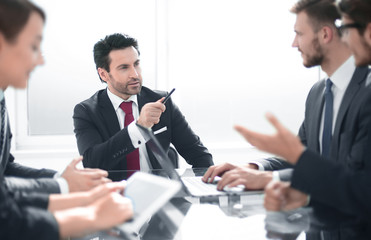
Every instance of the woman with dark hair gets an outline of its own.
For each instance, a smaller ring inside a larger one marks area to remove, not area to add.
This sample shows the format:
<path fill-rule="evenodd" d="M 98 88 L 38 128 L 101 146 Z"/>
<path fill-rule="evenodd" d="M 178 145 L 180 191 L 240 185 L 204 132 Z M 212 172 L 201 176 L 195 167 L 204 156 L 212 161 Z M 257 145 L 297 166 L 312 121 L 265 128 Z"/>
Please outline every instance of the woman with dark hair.
<path fill-rule="evenodd" d="M 40 48 L 45 17 L 44 11 L 27 0 L 0 0 L 0 111 L 0 160 L 0 239 L 56 239 L 80 236 L 92 232 L 107 229 L 123 222 L 132 216 L 132 209 L 130 200 L 121 196 L 117 191 L 124 191 L 124 183 L 105 183 L 88 191 L 61 195 L 36 192 L 14 191 L 10 191 L 5 182 L 4 174 L 7 170 L 9 156 L 10 142 L 4 97 L 4 90 L 11 86 L 15 88 L 26 88 L 29 76 L 35 67 L 44 63 Z"/>

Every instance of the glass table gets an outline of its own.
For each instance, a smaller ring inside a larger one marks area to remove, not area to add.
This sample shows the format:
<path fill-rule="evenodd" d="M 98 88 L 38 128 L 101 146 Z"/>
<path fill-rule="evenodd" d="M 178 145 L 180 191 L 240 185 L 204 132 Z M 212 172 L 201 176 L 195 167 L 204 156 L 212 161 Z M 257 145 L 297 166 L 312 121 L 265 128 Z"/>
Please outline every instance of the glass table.
<path fill-rule="evenodd" d="M 200 239 L 204 240 L 233 239 L 275 240 L 308 239 L 328 239 L 322 230 L 317 228 L 310 208 L 302 208 L 287 212 L 266 212 L 263 206 L 264 196 L 262 192 L 257 194 L 237 196 L 225 196 L 209 198 L 181 197 L 177 197 L 172 199 L 161 209 L 141 228 L 140 232 L 135 234 L 122 232 L 119 228 L 115 228 L 105 231 L 95 233 L 78 239 L 89 240 L 111 240 L 123 239 L 164 240 L 189 240 Z M 202 176 L 207 169 L 176 169 L 181 176 Z M 109 177 L 116 181 L 126 179 L 134 172 L 124 171 L 109 171 Z M 152 170 L 148 173 L 167 177 L 163 170 Z"/>

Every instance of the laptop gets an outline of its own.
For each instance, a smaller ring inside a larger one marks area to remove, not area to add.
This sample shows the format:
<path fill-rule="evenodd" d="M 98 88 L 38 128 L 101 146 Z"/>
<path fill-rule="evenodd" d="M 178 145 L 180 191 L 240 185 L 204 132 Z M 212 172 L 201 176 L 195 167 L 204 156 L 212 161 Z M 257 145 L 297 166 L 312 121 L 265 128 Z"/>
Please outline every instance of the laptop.
<path fill-rule="evenodd" d="M 142 126 L 137 124 L 138 128 L 145 139 L 147 141 L 147 145 L 153 153 L 162 168 L 166 173 L 169 178 L 177 181 L 181 183 L 182 188 L 181 189 L 182 191 L 175 196 L 180 197 L 188 196 L 197 197 L 213 197 L 235 195 L 246 195 L 259 194 L 263 192 L 262 190 L 247 190 L 240 186 L 228 189 L 221 191 L 217 190 L 217 182 L 209 183 L 203 182 L 200 176 L 185 177 L 181 177 L 176 170 L 172 162 L 165 151 L 162 147 L 157 139 L 153 133 L 151 129 Z"/>

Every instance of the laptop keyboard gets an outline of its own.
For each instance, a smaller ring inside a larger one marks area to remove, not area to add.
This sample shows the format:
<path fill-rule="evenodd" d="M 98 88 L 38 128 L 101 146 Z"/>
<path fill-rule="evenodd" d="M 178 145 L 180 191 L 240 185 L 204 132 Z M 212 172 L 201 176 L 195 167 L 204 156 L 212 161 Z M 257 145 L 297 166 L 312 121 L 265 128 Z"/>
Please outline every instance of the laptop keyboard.
<path fill-rule="evenodd" d="M 211 183 L 206 183 L 202 181 L 201 177 L 182 177 L 181 179 L 191 193 L 197 195 L 219 195 L 221 192 L 216 189 L 216 182 L 215 184 Z"/>

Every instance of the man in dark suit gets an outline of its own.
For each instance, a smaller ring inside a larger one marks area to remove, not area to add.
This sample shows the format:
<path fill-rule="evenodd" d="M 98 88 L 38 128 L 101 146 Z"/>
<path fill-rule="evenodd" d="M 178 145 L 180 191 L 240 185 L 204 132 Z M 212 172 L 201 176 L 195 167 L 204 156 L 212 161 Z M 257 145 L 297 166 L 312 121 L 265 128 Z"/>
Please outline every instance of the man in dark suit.
<path fill-rule="evenodd" d="M 212 156 L 203 145 L 198 137 L 192 130 L 177 106 L 172 102 L 171 97 L 164 105 L 162 102 L 166 92 L 152 90 L 142 86 L 142 81 L 138 45 L 135 39 L 123 34 L 112 34 L 97 42 L 94 47 L 94 58 L 100 79 L 107 84 L 107 89 L 99 90 L 90 98 L 76 105 L 74 111 L 74 129 L 80 154 L 83 155 L 83 164 L 87 167 L 96 167 L 108 170 L 144 170 L 161 168 L 151 152 L 145 145 L 146 141 L 140 134 L 136 124 L 152 129 L 163 147 L 168 152 L 171 142 L 181 156 L 193 167 L 208 167 L 213 164 Z"/>
<path fill-rule="evenodd" d="M 303 63 L 305 67 L 321 66 L 321 69 L 328 75 L 325 79 L 314 84 L 307 97 L 305 108 L 305 117 L 298 134 L 303 145 L 316 152 L 323 152 L 323 135 L 325 108 L 325 86 L 328 79 L 332 82 L 333 107 L 332 128 L 332 138 L 330 150 L 327 154 L 333 158 L 339 158 L 351 168 L 358 169 L 362 168 L 362 164 L 356 160 L 363 152 L 357 151 L 363 140 L 360 132 L 356 142 L 350 142 L 343 135 L 357 136 L 359 120 L 356 116 L 359 103 L 363 101 L 365 96 L 363 92 L 366 85 L 365 81 L 368 71 L 368 67 L 354 67 L 354 60 L 348 47 L 342 41 L 334 23 L 340 16 L 336 8 L 331 1 L 311 1 L 300 1 L 290 10 L 297 15 L 294 29 L 296 33 L 292 46 L 297 48 L 302 53 Z M 216 175 L 222 175 L 222 180 L 217 184 L 220 189 L 229 184 L 235 185 L 244 184 L 246 188 L 255 189 L 262 189 L 273 179 L 290 180 L 292 173 L 292 165 L 278 158 L 252 160 L 247 166 L 239 167 L 229 163 L 210 167 L 204 176 L 204 182 L 209 178 L 213 179 Z M 341 153 L 350 149 L 351 146 L 353 150 L 350 158 Z"/>

